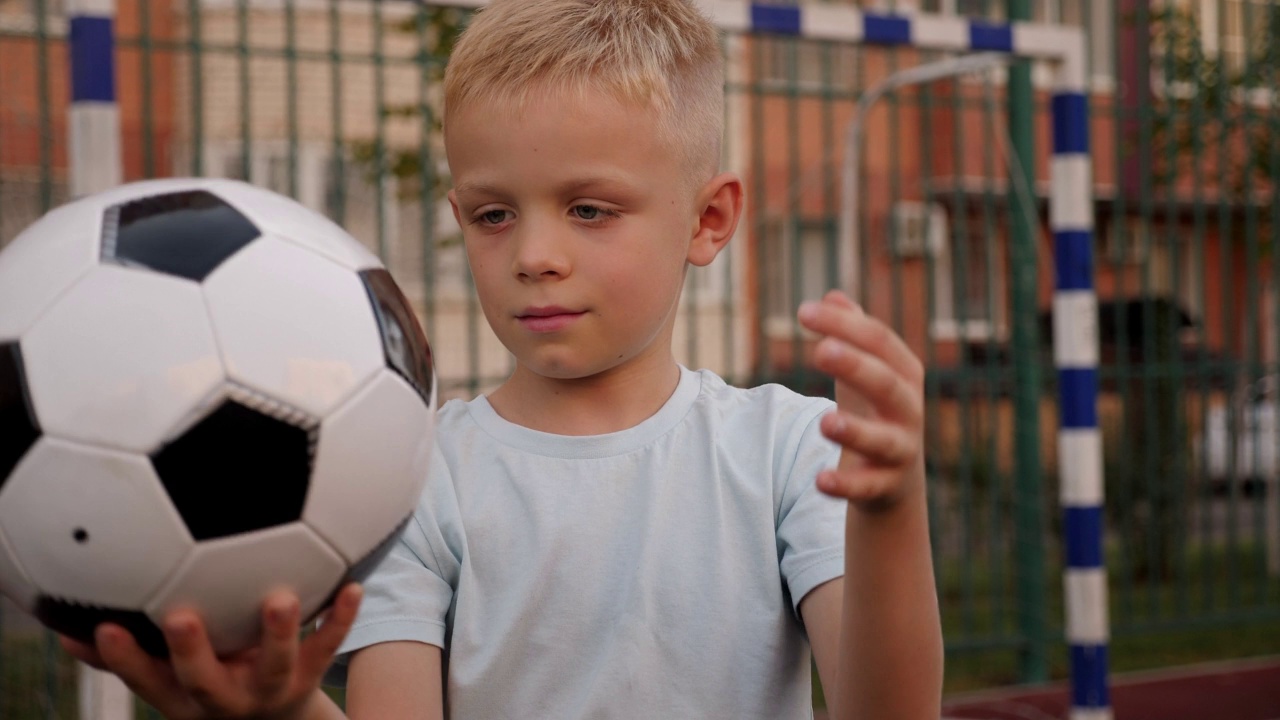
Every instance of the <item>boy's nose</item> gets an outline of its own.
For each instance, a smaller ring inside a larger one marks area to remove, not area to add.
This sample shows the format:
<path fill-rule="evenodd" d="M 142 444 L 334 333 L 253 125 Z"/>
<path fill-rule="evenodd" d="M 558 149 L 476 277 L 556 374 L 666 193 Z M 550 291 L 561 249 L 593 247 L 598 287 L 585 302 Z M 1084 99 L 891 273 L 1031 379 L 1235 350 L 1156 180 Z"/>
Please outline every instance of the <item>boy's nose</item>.
<path fill-rule="evenodd" d="M 517 277 L 536 280 L 564 277 L 568 275 L 571 267 L 566 249 L 554 231 L 545 230 L 522 233 L 517 240 L 517 246 L 513 264 L 513 272 Z"/>

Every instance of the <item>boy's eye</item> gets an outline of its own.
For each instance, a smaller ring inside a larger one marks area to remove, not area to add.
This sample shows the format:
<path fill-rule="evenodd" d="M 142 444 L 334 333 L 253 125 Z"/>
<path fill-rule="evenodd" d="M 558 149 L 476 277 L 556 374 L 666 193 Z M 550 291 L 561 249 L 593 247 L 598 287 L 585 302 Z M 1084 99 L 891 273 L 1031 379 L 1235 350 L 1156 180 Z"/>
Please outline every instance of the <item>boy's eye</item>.
<path fill-rule="evenodd" d="M 603 212 L 600 208 L 589 205 L 579 205 L 573 207 L 573 213 L 581 220 L 591 221 L 599 219 Z"/>
<path fill-rule="evenodd" d="M 506 220 L 507 215 L 507 211 L 503 210 L 490 210 L 480 215 L 480 221 L 487 224 L 499 224 Z"/>

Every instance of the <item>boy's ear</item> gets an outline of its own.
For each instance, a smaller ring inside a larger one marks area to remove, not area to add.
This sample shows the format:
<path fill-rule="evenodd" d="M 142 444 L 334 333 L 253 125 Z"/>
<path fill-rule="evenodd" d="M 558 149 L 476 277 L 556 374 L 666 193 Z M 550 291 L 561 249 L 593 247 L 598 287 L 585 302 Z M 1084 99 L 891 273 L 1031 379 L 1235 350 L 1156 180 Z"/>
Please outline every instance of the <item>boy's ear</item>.
<path fill-rule="evenodd" d="M 705 266 L 711 263 L 733 236 L 740 217 L 743 205 L 743 183 L 735 174 L 727 172 L 718 175 L 707 182 L 699 192 L 696 208 L 699 212 L 695 229 L 689 248 L 687 258 L 690 263 L 697 266 Z"/>

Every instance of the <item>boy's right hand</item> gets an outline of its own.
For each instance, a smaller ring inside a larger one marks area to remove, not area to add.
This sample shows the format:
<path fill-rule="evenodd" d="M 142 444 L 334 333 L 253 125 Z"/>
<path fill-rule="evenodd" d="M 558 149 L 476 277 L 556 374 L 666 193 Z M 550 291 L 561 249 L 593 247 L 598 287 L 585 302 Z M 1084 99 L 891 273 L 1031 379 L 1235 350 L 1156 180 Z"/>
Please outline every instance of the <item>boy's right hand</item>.
<path fill-rule="evenodd" d="M 342 588 L 317 631 L 300 641 L 299 601 L 295 594 L 285 591 L 274 592 L 263 604 L 263 641 L 257 648 L 220 660 L 211 646 L 203 623 L 192 609 L 175 610 L 166 616 L 162 629 L 171 654 L 168 661 L 147 655 L 124 628 L 107 622 L 97 627 L 93 646 L 62 637 L 63 647 L 74 657 L 94 667 L 118 675 L 130 689 L 170 720 L 241 718 L 291 720 L 312 716 L 310 705 L 325 699 L 318 689 L 323 674 L 353 623 L 361 600 L 361 588 L 353 583 Z"/>

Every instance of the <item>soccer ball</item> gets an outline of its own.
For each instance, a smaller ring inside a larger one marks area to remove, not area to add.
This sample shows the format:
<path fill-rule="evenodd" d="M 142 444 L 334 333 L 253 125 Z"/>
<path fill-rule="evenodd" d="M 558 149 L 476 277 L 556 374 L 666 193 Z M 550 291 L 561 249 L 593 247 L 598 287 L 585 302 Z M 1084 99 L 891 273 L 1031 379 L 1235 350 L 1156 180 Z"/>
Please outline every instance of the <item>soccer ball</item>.
<path fill-rule="evenodd" d="M 0 252 L 0 590 L 52 629 L 87 642 L 103 620 L 122 624 L 153 655 L 167 654 L 157 623 L 174 606 L 194 606 L 205 619 L 215 650 L 225 655 L 253 645 L 259 636 L 261 603 L 270 590 L 288 586 L 300 596 L 303 618 L 314 617 L 347 581 L 362 579 L 383 558 L 412 512 L 425 480 L 433 439 L 436 386 L 429 346 L 408 302 L 379 260 L 332 222 L 286 198 L 235 180 L 173 179 L 130 184 L 62 206 L 45 215 Z"/>

